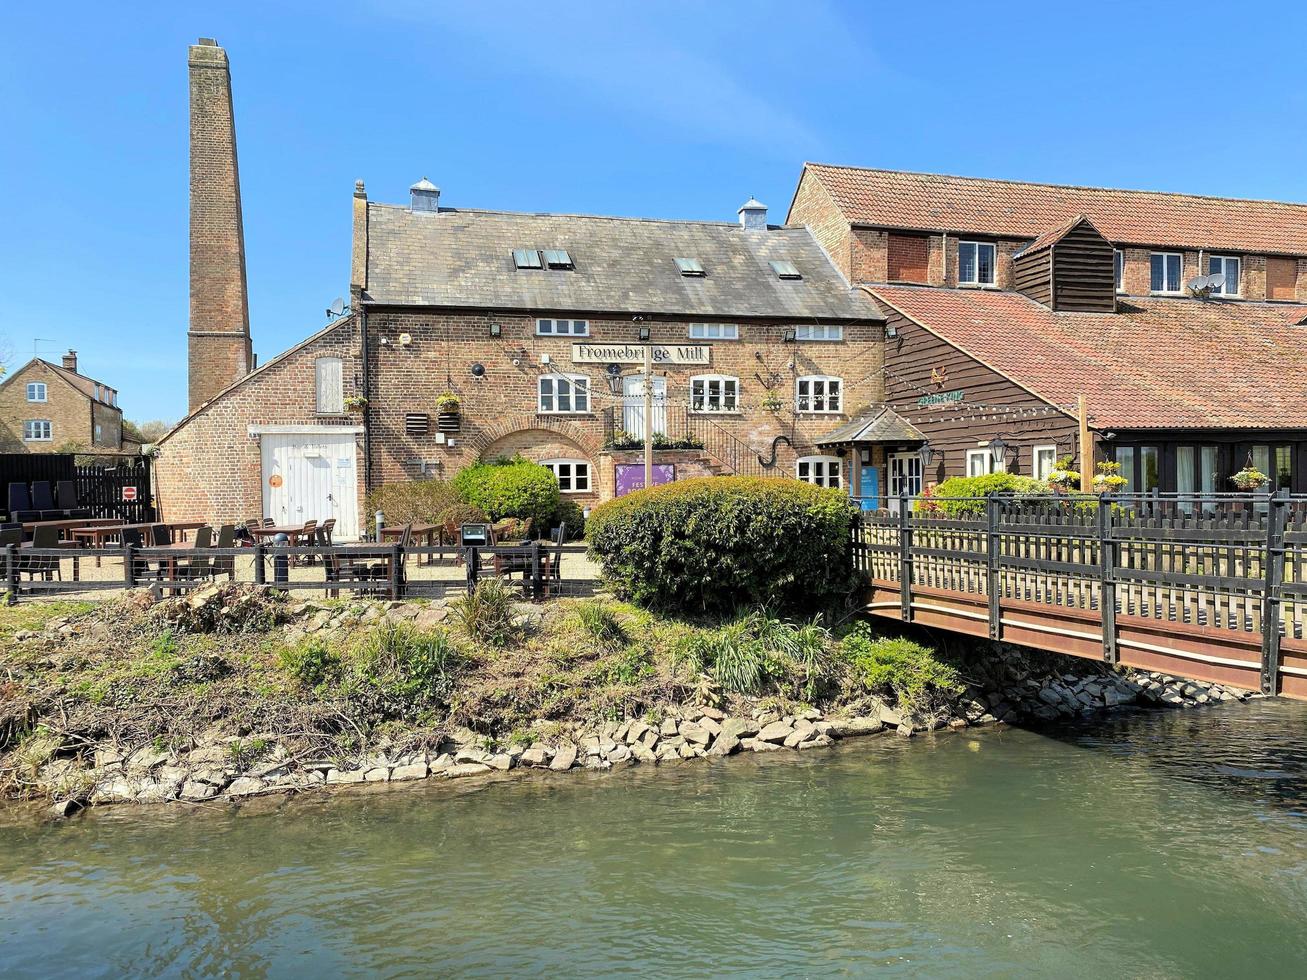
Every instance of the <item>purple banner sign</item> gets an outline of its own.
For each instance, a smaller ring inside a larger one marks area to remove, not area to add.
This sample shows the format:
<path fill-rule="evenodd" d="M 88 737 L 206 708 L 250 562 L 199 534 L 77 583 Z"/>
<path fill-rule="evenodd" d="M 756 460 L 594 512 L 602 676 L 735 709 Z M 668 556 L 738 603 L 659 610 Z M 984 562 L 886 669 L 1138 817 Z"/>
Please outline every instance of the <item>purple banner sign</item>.
<path fill-rule="evenodd" d="M 616 469 L 616 495 L 620 496 L 644 488 L 644 464 L 617 464 Z M 673 482 L 675 478 L 675 464 L 654 464 L 653 469 L 653 481 L 655 486 Z"/>

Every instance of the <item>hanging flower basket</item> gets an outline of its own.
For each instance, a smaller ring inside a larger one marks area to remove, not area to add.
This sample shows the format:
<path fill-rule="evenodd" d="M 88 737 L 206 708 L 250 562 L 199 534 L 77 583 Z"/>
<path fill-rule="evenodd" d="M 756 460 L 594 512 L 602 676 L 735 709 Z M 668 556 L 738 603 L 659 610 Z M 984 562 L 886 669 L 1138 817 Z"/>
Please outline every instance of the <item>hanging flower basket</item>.
<path fill-rule="evenodd" d="M 436 398 L 437 420 L 437 430 L 446 433 L 459 431 L 461 424 L 461 401 L 454 393 L 446 392 Z"/>
<path fill-rule="evenodd" d="M 771 412 L 779 412 L 783 404 L 780 398 L 775 395 L 768 395 L 761 401 L 761 406 L 764 411 Z"/>
<path fill-rule="evenodd" d="M 364 397 L 355 395 L 346 397 L 343 402 L 344 407 L 346 411 L 352 414 L 362 414 L 368 405 L 368 400 Z"/>
<path fill-rule="evenodd" d="M 1252 466 L 1246 466 L 1231 476 L 1230 480 L 1238 490 L 1252 492 L 1265 488 L 1269 483 L 1269 476 Z"/>

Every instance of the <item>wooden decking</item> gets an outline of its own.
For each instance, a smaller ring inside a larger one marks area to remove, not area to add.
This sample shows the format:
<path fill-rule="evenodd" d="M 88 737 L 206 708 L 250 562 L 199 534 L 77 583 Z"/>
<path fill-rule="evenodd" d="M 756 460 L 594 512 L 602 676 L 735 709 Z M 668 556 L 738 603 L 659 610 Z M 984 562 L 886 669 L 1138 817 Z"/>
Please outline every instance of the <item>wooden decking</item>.
<path fill-rule="evenodd" d="M 928 510 L 930 503 L 864 515 L 854 535 L 856 561 L 871 581 L 866 606 L 868 614 L 1078 656 L 1307 700 L 1307 499 L 1264 496 L 1199 500 L 1159 497 L 1071 501 L 1063 496 L 977 501 L 970 514 L 950 516 Z"/>

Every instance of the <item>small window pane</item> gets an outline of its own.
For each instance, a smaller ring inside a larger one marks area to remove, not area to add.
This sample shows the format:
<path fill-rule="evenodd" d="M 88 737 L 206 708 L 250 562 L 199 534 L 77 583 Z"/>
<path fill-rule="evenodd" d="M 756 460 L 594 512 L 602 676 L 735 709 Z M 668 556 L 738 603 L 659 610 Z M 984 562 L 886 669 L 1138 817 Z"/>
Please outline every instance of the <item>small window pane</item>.
<path fill-rule="evenodd" d="M 538 250 L 530 249 L 518 249 L 513 252 L 514 261 L 517 268 L 522 269 L 537 269 L 542 268 L 540 254 Z"/>
<path fill-rule="evenodd" d="M 958 276 L 959 282 L 972 283 L 976 281 L 976 253 L 977 247 L 975 243 L 963 242 L 959 244 L 959 263 Z"/>

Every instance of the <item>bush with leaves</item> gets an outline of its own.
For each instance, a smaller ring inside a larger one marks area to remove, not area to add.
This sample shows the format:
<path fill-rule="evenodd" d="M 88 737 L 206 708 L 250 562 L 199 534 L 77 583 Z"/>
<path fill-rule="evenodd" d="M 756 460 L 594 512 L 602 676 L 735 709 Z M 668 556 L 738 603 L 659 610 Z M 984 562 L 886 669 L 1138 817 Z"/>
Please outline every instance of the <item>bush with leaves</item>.
<path fill-rule="evenodd" d="M 451 482 L 436 480 L 413 481 L 383 484 L 368 493 L 366 504 L 367 512 L 372 515 L 378 510 L 382 511 L 388 524 L 399 525 L 410 523 L 440 523 L 440 517 L 448 508 L 460 502 L 457 492 Z"/>
<path fill-rule="evenodd" d="M 558 482 L 551 470 L 518 456 L 479 462 L 460 471 L 453 480 L 453 485 L 461 500 L 482 510 L 492 522 L 511 517 L 532 519 L 534 527 L 544 527 L 555 514 L 559 506 L 560 492 Z"/>
<path fill-rule="evenodd" d="M 861 624 L 842 640 L 841 651 L 857 677 L 868 690 L 883 695 L 892 695 L 901 711 L 914 716 L 925 715 L 945 706 L 965 689 L 955 667 L 938 659 L 933 650 L 906 638 L 876 637 L 866 624 Z"/>
<path fill-rule="evenodd" d="M 1031 477 L 1002 472 L 972 477 L 955 477 L 945 480 L 936 487 L 931 497 L 930 510 L 952 517 L 963 518 L 984 516 L 986 509 L 986 498 L 1000 494 L 1010 494 L 1017 497 L 1047 494 L 1049 490 L 1048 484 Z"/>
<path fill-rule="evenodd" d="M 522 624 L 514 609 L 517 597 L 510 586 L 498 579 L 487 579 L 480 582 L 471 593 L 455 600 L 449 605 L 456 620 L 468 637 L 491 646 L 500 647 L 506 646 L 520 636 Z"/>
<path fill-rule="evenodd" d="M 552 518 L 547 527 L 538 528 L 537 537 L 541 537 L 545 531 L 551 535 L 559 526 L 566 525 L 566 541 L 574 541 L 584 539 L 586 520 L 582 507 L 574 500 L 562 498 Z"/>
<path fill-rule="evenodd" d="M 585 532 L 593 555 L 602 563 L 605 575 L 620 595 L 648 607 L 685 613 L 706 612 L 728 613 L 741 606 L 768 606 L 782 611 L 818 609 L 846 597 L 855 579 L 850 546 L 850 525 L 854 512 L 847 495 L 796 480 L 737 477 L 688 479 L 636 492 L 601 505 L 592 512 Z"/>

